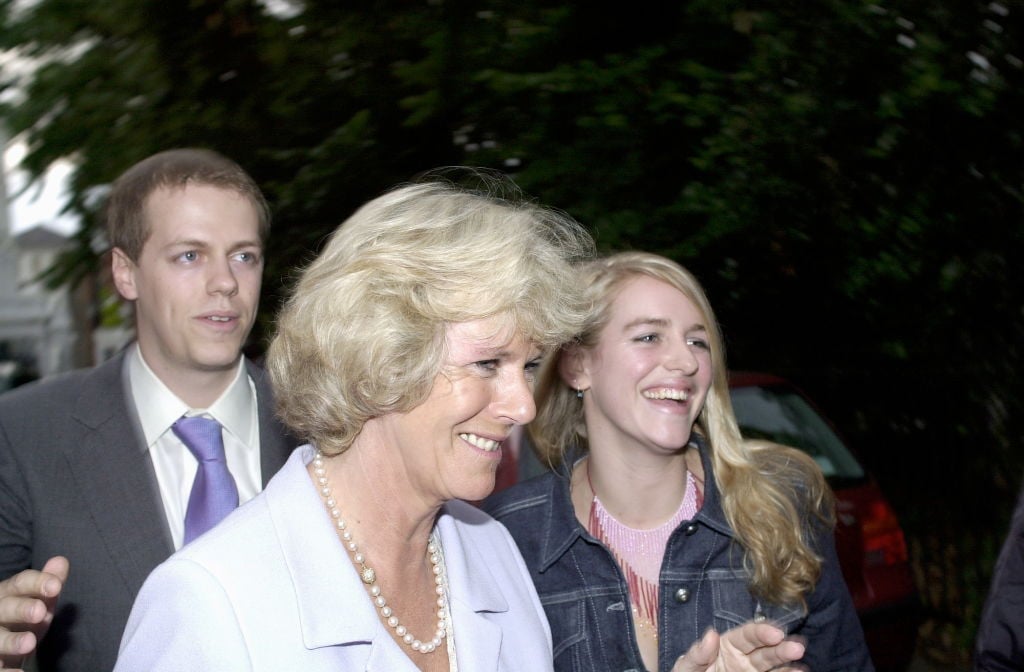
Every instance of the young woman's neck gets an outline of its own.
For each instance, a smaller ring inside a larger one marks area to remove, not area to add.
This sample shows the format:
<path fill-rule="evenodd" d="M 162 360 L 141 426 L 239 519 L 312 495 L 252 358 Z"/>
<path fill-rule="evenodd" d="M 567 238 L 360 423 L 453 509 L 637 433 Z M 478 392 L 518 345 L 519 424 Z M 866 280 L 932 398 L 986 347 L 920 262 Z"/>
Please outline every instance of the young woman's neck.
<path fill-rule="evenodd" d="M 648 529 L 662 524 L 677 512 L 682 501 L 686 486 L 687 458 L 685 451 L 671 455 L 630 454 L 603 450 L 601 446 L 592 446 L 589 455 L 576 466 L 573 477 L 573 488 L 584 490 L 589 515 L 589 503 L 596 495 L 605 510 L 621 523 L 637 529 Z"/>

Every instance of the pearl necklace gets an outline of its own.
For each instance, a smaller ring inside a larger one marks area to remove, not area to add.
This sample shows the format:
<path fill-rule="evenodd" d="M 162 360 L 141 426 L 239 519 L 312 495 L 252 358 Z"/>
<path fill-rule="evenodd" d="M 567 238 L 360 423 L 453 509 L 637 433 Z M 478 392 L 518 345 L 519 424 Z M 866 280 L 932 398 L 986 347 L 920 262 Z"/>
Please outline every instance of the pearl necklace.
<path fill-rule="evenodd" d="M 352 559 L 359 567 L 359 574 L 384 622 L 394 630 L 399 639 L 415 651 L 425 654 L 433 653 L 446 637 L 449 627 L 445 570 L 436 530 L 431 532 L 427 550 L 434 575 L 438 621 L 434 636 L 429 640 L 424 642 L 410 633 L 390 607 L 376 582 L 376 572 L 367 565 L 364 557 L 341 515 L 337 502 L 332 496 L 326 473 L 323 455 L 318 449 L 313 460 L 314 471 L 320 491 L 335 527 L 344 545 L 352 555 Z"/>

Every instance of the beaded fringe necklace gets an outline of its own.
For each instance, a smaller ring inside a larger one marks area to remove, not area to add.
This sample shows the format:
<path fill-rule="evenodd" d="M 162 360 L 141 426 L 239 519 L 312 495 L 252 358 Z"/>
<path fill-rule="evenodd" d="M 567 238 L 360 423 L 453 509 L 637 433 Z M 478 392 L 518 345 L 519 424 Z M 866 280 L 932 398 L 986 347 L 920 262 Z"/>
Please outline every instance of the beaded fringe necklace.
<path fill-rule="evenodd" d="M 648 529 L 634 529 L 619 522 L 604 508 L 591 482 L 588 463 L 587 476 L 593 497 L 588 522 L 588 531 L 610 549 L 622 569 L 626 579 L 634 613 L 644 622 L 649 623 L 656 637 L 657 629 L 658 595 L 659 580 L 662 562 L 669 537 L 683 520 L 692 519 L 701 508 L 703 498 L 696 486 L 696 480 L 688 469 L 686 477 L 686 489 L 679 508 L 672 518 L 656 528 Z"/>

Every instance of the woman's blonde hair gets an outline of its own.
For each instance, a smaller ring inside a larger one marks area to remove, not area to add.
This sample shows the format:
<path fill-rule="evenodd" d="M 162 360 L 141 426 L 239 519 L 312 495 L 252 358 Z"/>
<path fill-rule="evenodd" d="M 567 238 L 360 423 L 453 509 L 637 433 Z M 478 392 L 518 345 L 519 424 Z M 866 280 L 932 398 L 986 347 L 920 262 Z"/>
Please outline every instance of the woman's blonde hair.
<path fill-rule="evenodd" d="M 306 268 L 280 314 L 267 357 L 281 419 L 301 437 L 331 456 L 347 449 L 370 417 L 413 409 L 427 397 L 445 359 L 445 332 L 448 324 L 495 317 L 504 331 L 520 334 L 544 350 L 553 350 L 579 330 L 587 312 L 572 263 L 592 257 L 594 243 L 585 230 L 568 216 L 537 205 L 471 191 L 440 181 L 401 186 L 365 204 L 337 229 L 320 255 Z"/>
<path fill-rule="evenodd" d="M 764 441 L 745 441 L 740 434 L 730 400 L 723 339 L 714 312 L 698 280 L 680 265 L 664 257 L 644 252 L 623 252 L 587 263 L 582 268 L 585 298 L 593 309 L 576 338 L 562 346 L 561 357 L 572 356 L 573 348 L 594 348 L 611 317 L 611 305 L 624 284 L 640 275 L 668 283 L 689 299 L 699 310 L 708 335 L 712 367 L 712 383 L 693 430 L 705 439 L 726 518 L 743 548 L 753 594 L 775 604 L 806 605 L 805 596 L 814 588 L 821 571 L 821 559 L 814 551 L 809 534 L 833 524 L 832 494 L 812 458 L 800 451 Z M 558 356 L 547 360 L 537 384 L 538 416 L 529 429 L 539 458 L 553 468 L 560 466 L 568 450 L 586 452 L 589 448 L 582 402 L 560 374 Z"/>

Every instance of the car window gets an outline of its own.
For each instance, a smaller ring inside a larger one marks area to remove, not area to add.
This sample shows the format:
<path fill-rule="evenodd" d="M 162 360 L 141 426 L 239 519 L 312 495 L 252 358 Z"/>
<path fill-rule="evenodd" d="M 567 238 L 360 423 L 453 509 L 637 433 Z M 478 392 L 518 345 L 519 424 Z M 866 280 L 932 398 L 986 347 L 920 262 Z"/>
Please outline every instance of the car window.
<path fill-rule="evenodd" d="M 796 390 L 782 385 L 766 386 L 747 386 L 732 388 L 730 392 L 736 416 L 744 437 L 764 439 L 798 448 L 809 454 L 818 464 L 825 476 L 831 480 L 860 479 L 864 477 L 864 469 L 828 424 Z"/>

